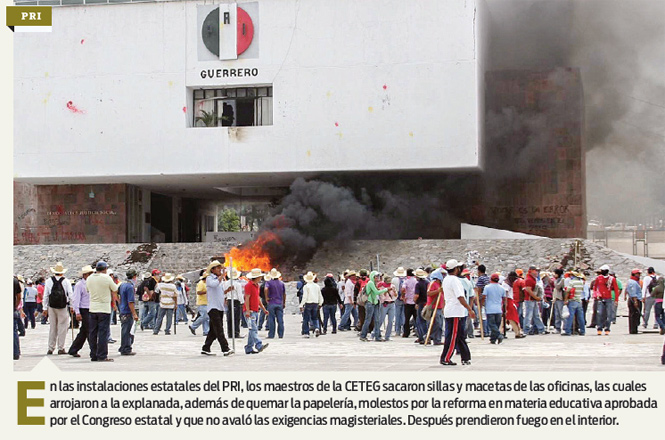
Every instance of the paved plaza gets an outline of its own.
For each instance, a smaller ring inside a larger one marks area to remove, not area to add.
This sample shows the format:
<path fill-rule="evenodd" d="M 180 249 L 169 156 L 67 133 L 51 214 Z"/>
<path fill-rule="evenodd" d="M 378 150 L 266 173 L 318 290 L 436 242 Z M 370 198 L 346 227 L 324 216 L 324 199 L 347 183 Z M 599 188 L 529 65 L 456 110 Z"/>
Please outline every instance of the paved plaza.
<path fill-rule="evenodd" d="M 516 341 L 513 333 L 507 332 L 508 339 L 499 345 L 491 345 L 488 338 L 468 340 L 472 355 L 472 366 L 441 367 L 438 362 L 442 346 L 424 346 L 414 343 L 415 337 L 395 337 L 389 342 L 360 342 L 356 331 L 332 333 L 315 338 L 305 339 L 300 335 L 300 315 L 285 315 L 285 337 L 267 340 L 267 330 L 259 331 L 260 338 L 271 344 L 262 354 L 245 355 L 243 349 L 246 339 L 236 339 L 236 355 L 224 358 L 217 343 L 213 344 L 213 352 L 218 352 L 218 356 L 208 357 L 199 354 L 204 340 L 201 328 L 197 329 L 197 336 L 192 335 L 186 325 L 178 325 L 176 334 L 166 335 L 153 335 L 151 330 L 137 330 L 134 346 L 135 356 L 119 356 L 120 325 L 111 325 L 112 336 L 119 342 L 109 345 L 109 354 L 116 362 L 102 364 L 89 362 L 89 350 L 87 344 L 81 352 L 82 358 L 74 358 L 68 355 L 52 355 L 48 357 L 62 371 L 156 371 L 182 371 L 194 368 L 200 371 L 303 371 L 380 371 L 465 370 L 522 371 L 642 371 L 661 370 L 660 357 L 663 345 L 663 336 L 652 330 L 636 335 L 628 335 L 627 317 L 619 316 L 610 336 L 596 336 L 594 328 L 585 336 L 564 337 L 554 334 L 527 337 Z M 26 336 L 21 338 L 22 357 L 13 364 L 16 371 L 29 371 L 46 356 L 49 325 L 37 325 L 35 330 L 28 329 Z M 72 335 L 68 331 L 66 349 L 71 345 Z M 247 329 L 242 329 L 241 335 L 247 335 Z M 459 355 L 452 359 L 459 363 Z"/>

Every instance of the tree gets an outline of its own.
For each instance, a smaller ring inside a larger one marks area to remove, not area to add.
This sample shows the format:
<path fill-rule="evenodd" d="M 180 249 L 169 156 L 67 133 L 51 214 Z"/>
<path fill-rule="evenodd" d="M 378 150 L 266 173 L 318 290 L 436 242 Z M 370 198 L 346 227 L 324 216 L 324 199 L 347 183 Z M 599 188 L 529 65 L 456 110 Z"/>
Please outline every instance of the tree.
<path fill-rule="evenodd" d="M 218 230 L 225 232 L 236 232 L 240 231 L 240 219 L 236 211 L 232 209 L 226 208 L 219 217 Z"/>

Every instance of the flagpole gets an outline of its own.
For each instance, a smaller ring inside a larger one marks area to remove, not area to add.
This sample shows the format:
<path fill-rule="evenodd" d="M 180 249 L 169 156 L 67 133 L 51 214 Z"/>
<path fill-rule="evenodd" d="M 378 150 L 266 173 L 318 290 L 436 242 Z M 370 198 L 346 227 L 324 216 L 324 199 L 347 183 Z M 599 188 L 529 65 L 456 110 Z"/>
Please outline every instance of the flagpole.
<path fill-rule="evenodd" d="M 230 299 L 231 319 L 231 331 L 232 347 L 235 353 L 235 320 L 234 315 L 235 303 L 235 299 Z M 232 256 L 229 259 L 229 277 L 231 288 L 234 289 L 230 292 L 235 292 L 233 284 L 233 276 L 232 269 L 233 271 L 232 260 Z"/>

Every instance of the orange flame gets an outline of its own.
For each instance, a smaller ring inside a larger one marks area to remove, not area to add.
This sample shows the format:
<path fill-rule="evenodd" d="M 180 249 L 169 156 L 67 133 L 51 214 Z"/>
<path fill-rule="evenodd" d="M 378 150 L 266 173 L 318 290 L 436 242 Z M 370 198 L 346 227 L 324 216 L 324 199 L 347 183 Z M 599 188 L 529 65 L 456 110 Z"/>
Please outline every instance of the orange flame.
<path fill-rule="evenodd" d="M 250 271 L 254 268 L 258 268 L 265 272 L 271 270 L 273 266 L 268 253 L 265 249 L 266 244 L 273 242 L 280 242 L 279 238 L 273 233 L 268 231 L 264 231 L 253 241 L 246 244 L 239 248 L 237 247 L 232 248 L 229 252 L 224 255 L 227 263 L 232 259 L 233 267 L 243 272 Z"/>

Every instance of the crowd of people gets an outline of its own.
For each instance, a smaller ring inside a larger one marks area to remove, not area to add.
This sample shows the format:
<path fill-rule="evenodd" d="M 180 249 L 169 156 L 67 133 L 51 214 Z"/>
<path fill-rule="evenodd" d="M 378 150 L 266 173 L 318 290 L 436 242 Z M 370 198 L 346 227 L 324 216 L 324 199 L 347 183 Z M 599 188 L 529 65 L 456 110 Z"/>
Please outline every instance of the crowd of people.
<path fill-rule="evenodd" d="M 347 270 L 336 278 L 331 272 L 320 279 L 317 274 L 309 272 L 299 277 L 296 294 L 302 319 L 300 332 L 304 339 L 327 334 L 330 323 L 332 334 L 355 330 L 361 342 L 388 342 L 395 337 L 414 338 L 414 343 L 442 345 L 441 365 L 456 365 L 452 358 L 455 353 L 460 354 L 462 364 L 471 364 L 471 354 L 466 340 L 486 336 L 491 344 L 500 344 L 506 339 L 509 327 L 516 339 L 551 333 L 563 336 L 584 335 L 593 328 L 598 336 L 609 336 L 616 321 L 618 301 L 625 300 L 629 309 L 628 332 L 636 335 L 641 322 L 646 330 L 653 313 L 653 328 L 665 334 L 663 303 L 664 279 L 650 267 L 644 277 L 638 268 L 624 284 L 606 264 L 593 274 L 578 269 L 545 271 L 535 266 L 503 273 L 489 273 L 483 264 L 467 264 L 451 258 L 439 267 L 398 268 L 391 274 L 365 270 Z M 170 335 L 175 322 L 184 322 L 193 335 L 201 327 L 205 338 L 200 354 L 212 357 L 214 341 L 218 342 L 224 357 L 234 354 L 227 338 L 247 338 L 244 347 L 245 354 L 259 354 L 269 346 L 263 339 L 283 338 L 285 333 L 284 316 L 287 294 L 282 274 L 275 268 L 265 273 L 257 268 L 243 274 L 215 260 L 200 272 L 193 293 L 185 276 L 153 270 L 140 276 L 134 269 L 127 270 L 123 283 L 103 260 L 83 267 L 75 284 L 64 276 L 68 269 L 60 262 L 49 269 L 54 275 L 34 281 L 17 274 L 14 278 L 14 360 L 20 357 L 20 336 L 39 322 L 50 325 L 46 354 L 79 356 L 87 340 L 90 350 L 90 361 L 109 363 L 108 346 L 116 342 L 111 338 L 110 325 L 120 322 L 121 338 L 118 350 L 122 356 L 133 356 L 134 336 L 138 328 L 157 334 Z M 67 331 L 79 330 L 69 349 L 65 347 Z M 267 334 L 262 340 L 258 333 L 265 327 Z M 247 335 L 241 335 L 241 328 L 247 329 Z M 661 360 L 665 364 L 665 346 Z"/>

